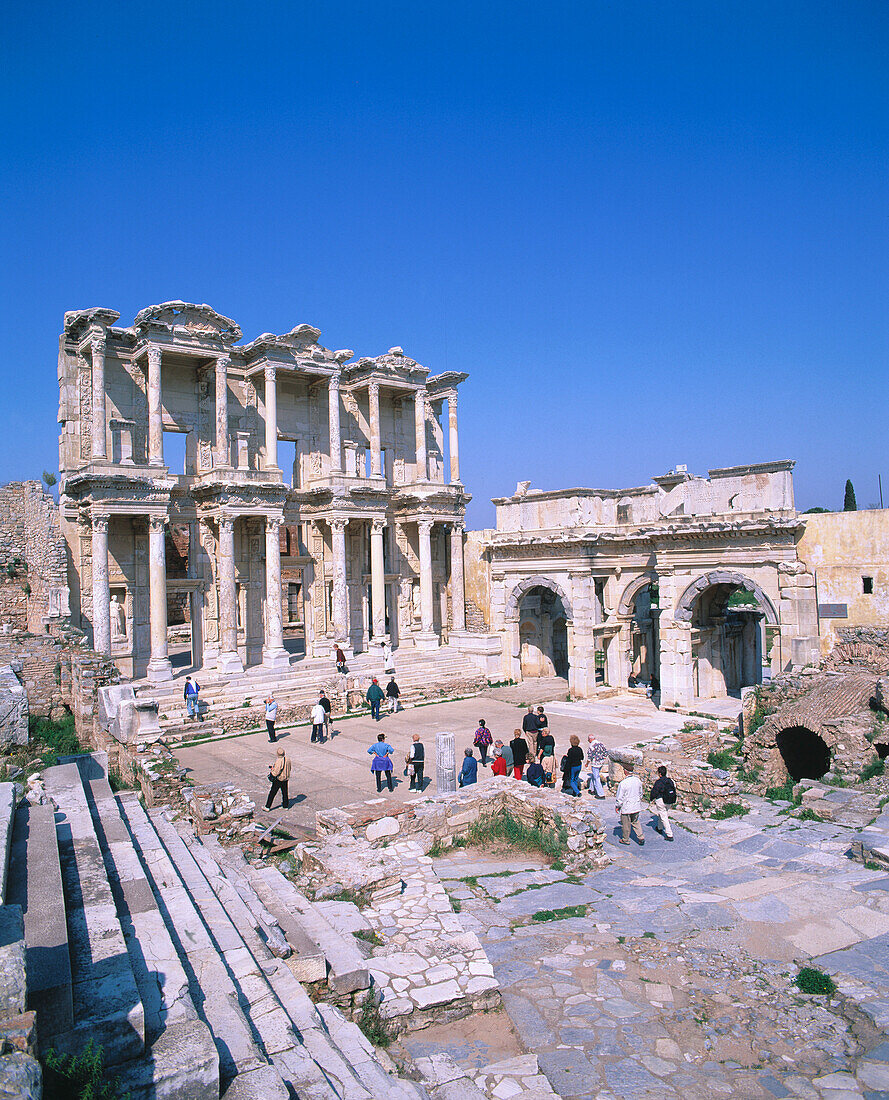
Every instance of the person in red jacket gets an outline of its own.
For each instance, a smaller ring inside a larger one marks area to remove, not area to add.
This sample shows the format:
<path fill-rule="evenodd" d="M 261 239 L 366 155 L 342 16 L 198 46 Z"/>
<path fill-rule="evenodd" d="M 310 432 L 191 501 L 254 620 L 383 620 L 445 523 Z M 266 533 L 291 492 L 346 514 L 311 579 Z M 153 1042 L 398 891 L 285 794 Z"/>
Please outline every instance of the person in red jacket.
<path fill-rule="evenodd" d="M 499 750 L 495 750 L 495 755 L 491 767 L 492 775 L 505 776 L 507 773 L 507 766 L 505 761 Z"/>

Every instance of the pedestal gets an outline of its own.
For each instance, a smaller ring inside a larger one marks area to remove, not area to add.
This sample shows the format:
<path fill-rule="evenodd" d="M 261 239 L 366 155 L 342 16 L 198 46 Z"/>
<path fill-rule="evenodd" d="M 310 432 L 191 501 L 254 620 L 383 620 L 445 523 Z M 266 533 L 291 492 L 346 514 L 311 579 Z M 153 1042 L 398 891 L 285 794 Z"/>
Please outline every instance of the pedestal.
<path fill-rule="evenodd" d="M 436 774 L 437 792 L 441 794 L 454 792 L 457 788 L 456 777 L 455 742 L 455 734 L 448 732 L 438 732 L 436 736 Z"/>
<path fill-rule="evenodd" d="M 440 638 L 434 631 L 430 632 L 418 631 L 420 632 L 414 632 L 412 636 L 414 640 L 415 648 L 422 650 L 434 650 L 440 648 Z"/>

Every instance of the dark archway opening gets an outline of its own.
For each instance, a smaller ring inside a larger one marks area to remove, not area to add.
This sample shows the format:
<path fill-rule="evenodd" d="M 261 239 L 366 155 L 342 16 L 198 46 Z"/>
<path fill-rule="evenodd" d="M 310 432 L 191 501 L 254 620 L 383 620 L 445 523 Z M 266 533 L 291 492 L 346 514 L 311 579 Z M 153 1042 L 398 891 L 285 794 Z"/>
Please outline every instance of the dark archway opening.
<path fill-rule="evenodd" d="M 793 726 L 781 731 L 776 738 L 776 743 L 788 772 L 794 781 L 805 779 L 819 779 L 829 770 L 831 765 L 829 749 L 823 740 L 810 730 L 802 726 Z"/>
<path fill-rule="evenodd" d="M 874 748 L 878 755 L 879 759 L 884 760 L 889 756 L 889 744 L 883 743 L 875 743 Z"/>

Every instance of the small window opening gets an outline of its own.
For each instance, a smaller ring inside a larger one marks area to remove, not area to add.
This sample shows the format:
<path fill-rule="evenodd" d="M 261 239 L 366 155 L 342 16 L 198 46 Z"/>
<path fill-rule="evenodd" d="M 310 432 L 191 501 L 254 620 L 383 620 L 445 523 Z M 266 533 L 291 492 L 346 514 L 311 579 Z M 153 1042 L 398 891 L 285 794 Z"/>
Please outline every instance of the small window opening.
<path fill-rule="evenodd" d="M 284 484 L 293 488 L 299 488 L 299 476 L 298 463 L 297 442 L 292 440 L 278 439 L 278 465 L 281 470 Z"/>
<path fill-rule="evenodd" d="M 862 576 L 862 586 L 863 594 L 873 594 L 873 578 L 869 576 Z"/>
<path fill-rule="evenodd" d="M 182 475 L 187 472 L 187 447 L 188 433 L 175 431 L 163 431 L 163 451 L 164 463 L 168 468 L 171 474 L 175 476 Z"/>

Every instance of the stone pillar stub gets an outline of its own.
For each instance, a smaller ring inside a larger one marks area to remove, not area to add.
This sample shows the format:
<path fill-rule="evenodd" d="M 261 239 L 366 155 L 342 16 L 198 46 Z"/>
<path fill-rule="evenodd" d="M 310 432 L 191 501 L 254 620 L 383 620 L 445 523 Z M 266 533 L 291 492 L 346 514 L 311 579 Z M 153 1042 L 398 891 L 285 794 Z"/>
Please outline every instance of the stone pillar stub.
<path fill-rule="evenodd" d="M 161 405 L 162 400 L 161 379 L 162 351 L 159 347 L 149 346 L 147 353 L 148 366 L 147 377 L 148 432 L 148 463 L 152 466 L 164 466 L 163 445 L 163 435 Z"/>
<path fill-rule="evenodd" d="M 92 593 L 93 647 L 98 653 L 110 654 L 111 650 L 110 598 L 108 556 L 108 540 L 109 516 L 97 515 L 92 517 L 92 544 L 91 548 L 92 564 Z"/>
<path fill-rule="evenodd" d="M 371 477 L 381 477 L 381 438 L 379 392 L 379 384 L 371 381 L 368 385 L 369 415 L 371 463 Z"/>
<path fill-rule="evenodd" d="M 441 794 L 455 792 L 457 788 L 456 776 L 455 735 L 451 732 L 437 732 L 436 737 L 436 773 L 437 793 Z"/>
<path fill-rule="evenodd" d="M 219 580 L 220 649 L 217 661 L 217 667 L 220 672 L 227 674 L 235 674 L 243 671 L 243 664 L 237 647 L 237 596 L 235 572 L 234 533 L 234 518 L 229 516 L 219 518 L 219 527 L 217 573 Z"/>
<path fill-rule="evenodd" d="M 372 635 L 377 642 L 386 634 L 385 580 L 384 561 L 384 535 L 386 524 L 384 520 L 376 519 L 372 521 L 371 534 L 371 587 Z"/>
<path fill-rule="evenodd" d="M 157 682 L 172 679 L 172 670 L 168 655 L 168 624 L 166 570 L 166 516 L 150 515 L 148 522 L 149 553 L 148 557 L 149 575 L 150 655 L 147 672 L 149 681 Z"/>
<path fill-rule="evenodd" d="M 106 342 L 104 333 L 96 333 L 90 339 L 92 366 L 92 415 L 91 448 L 92 458 L 104 459 L 107 455 L 106 444 L 106 406 L 105 383 L 105 362 Z"/>
<path fill-rule="evenodd" d="M 280 528 L 283 521 L 281 517 L 266 517 L 266 613 L 265 622 L 266 630 L 265 645 L 263 651 L 263 666 L 271 668 L 288 668 L 290 663 L 289 655 L 284 647 L 281 580 L 280 543 Z"/>

